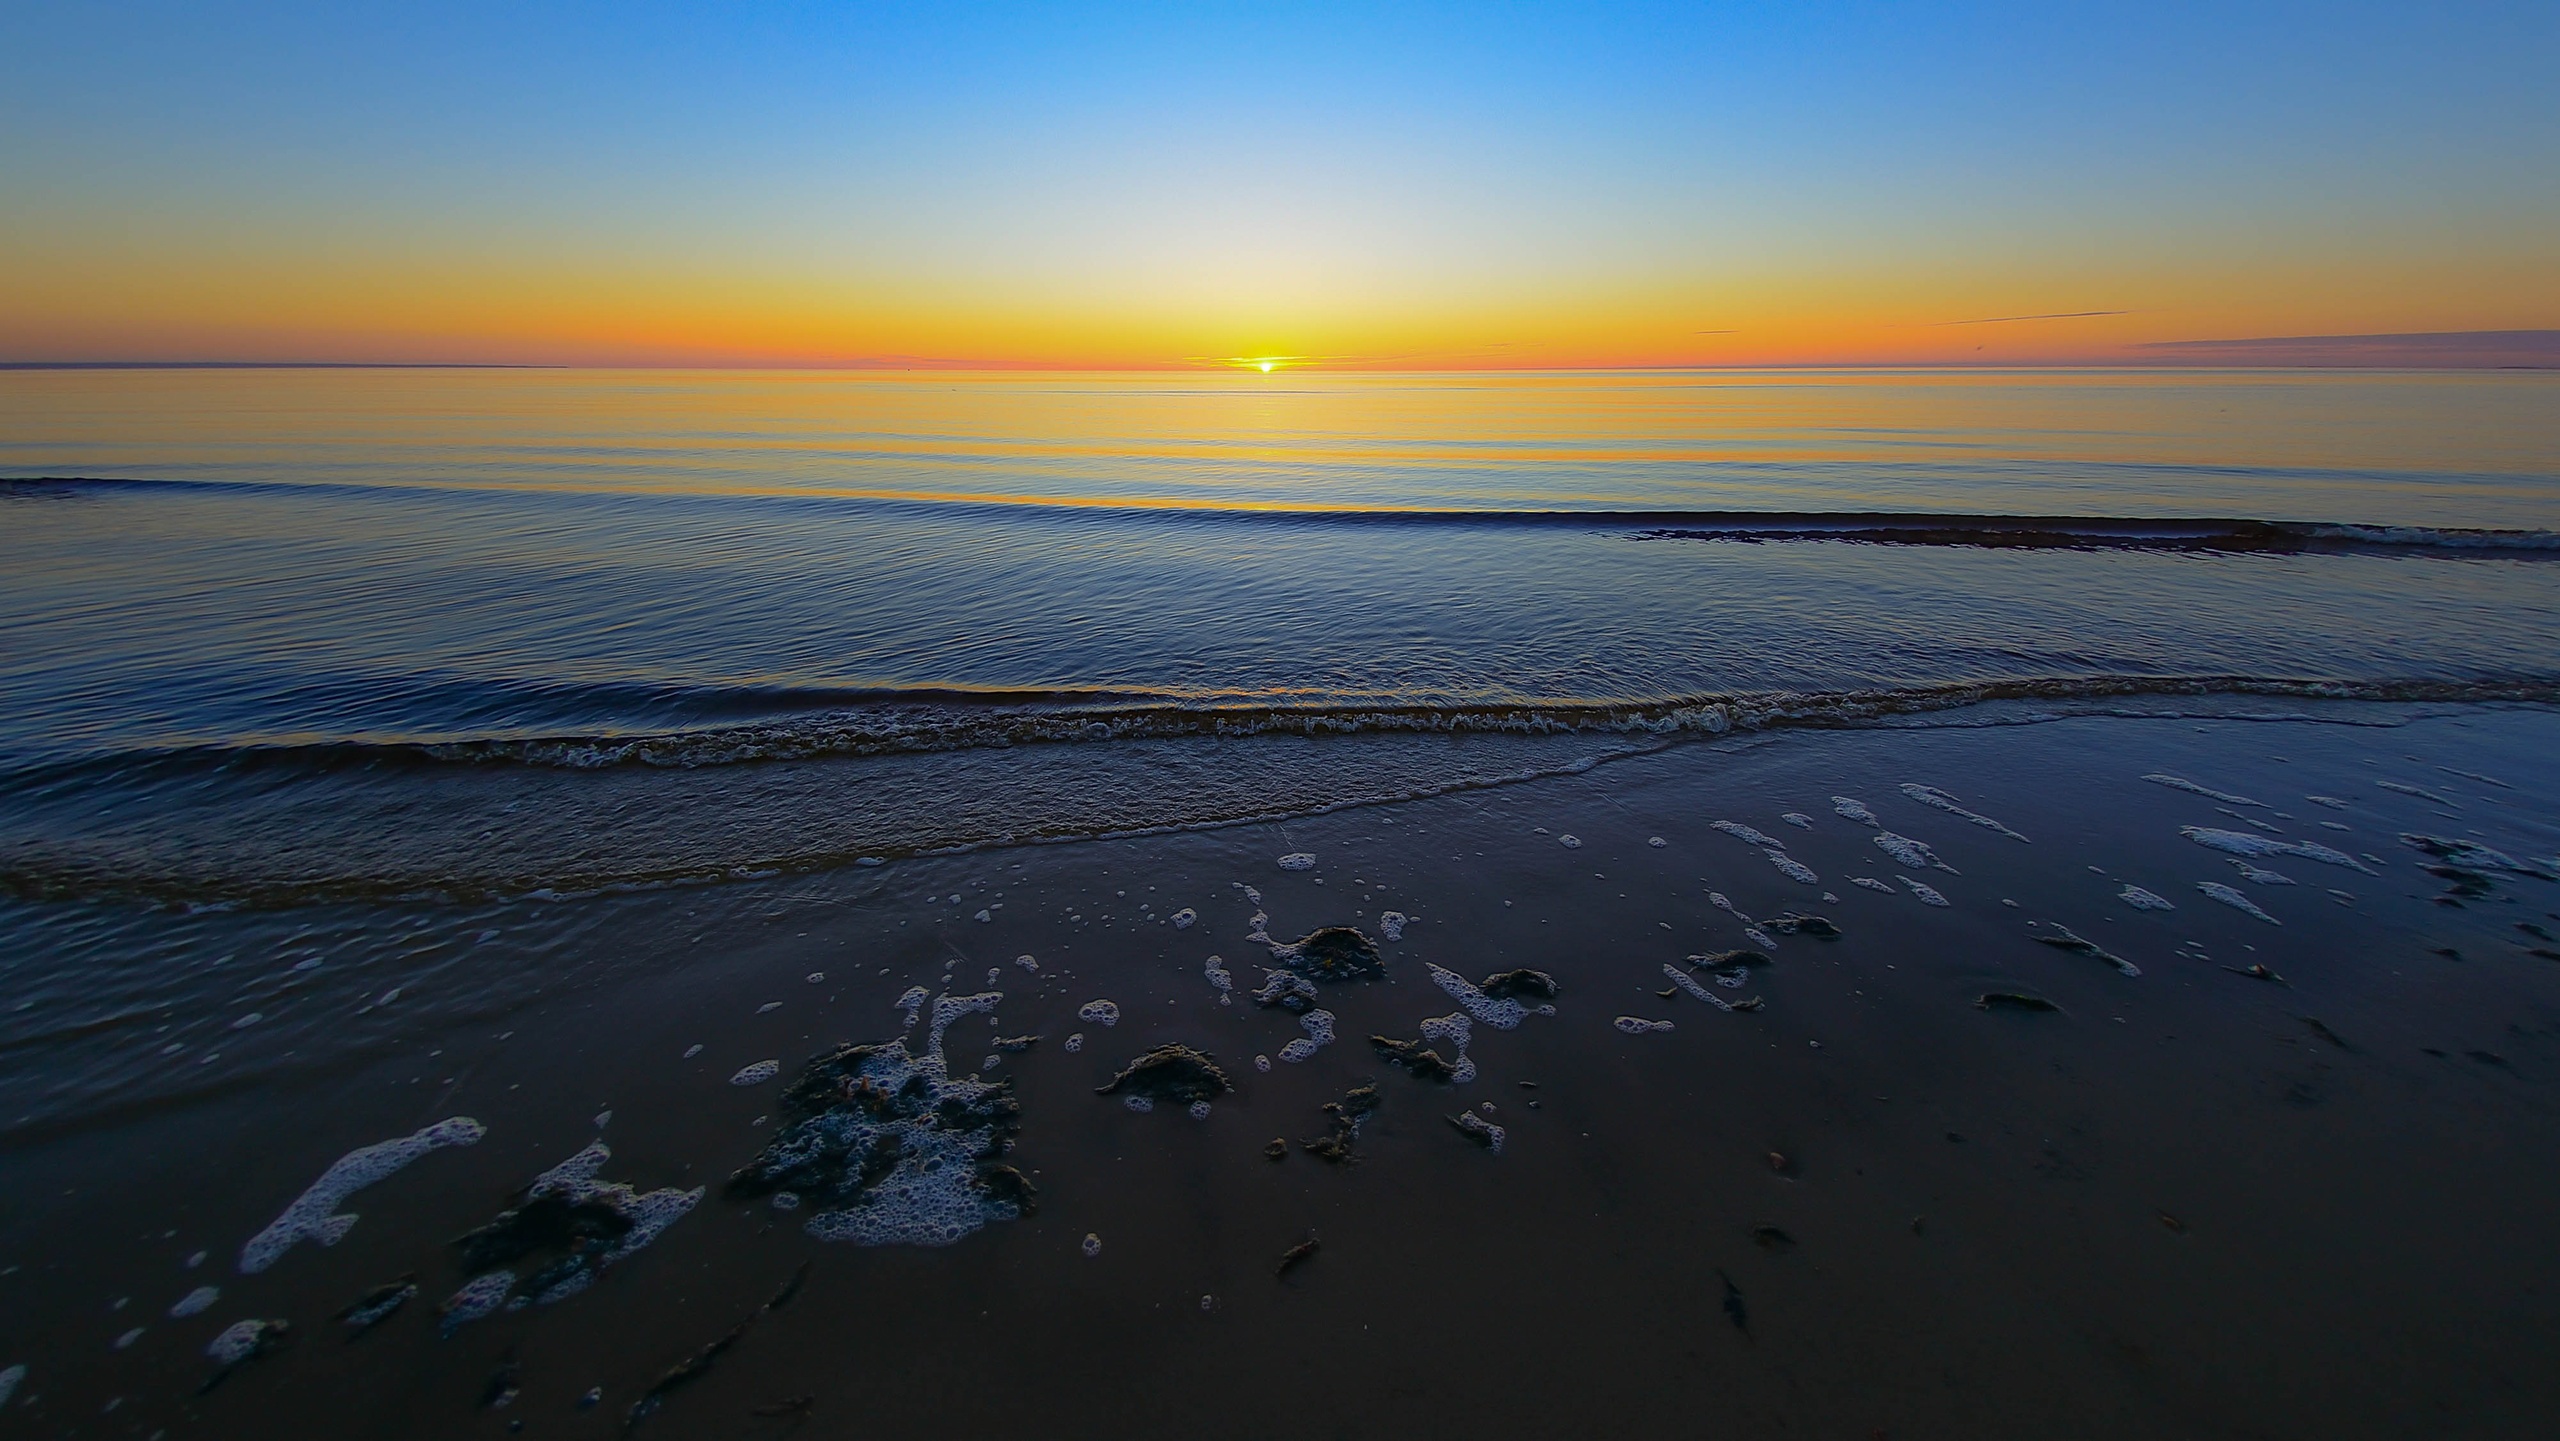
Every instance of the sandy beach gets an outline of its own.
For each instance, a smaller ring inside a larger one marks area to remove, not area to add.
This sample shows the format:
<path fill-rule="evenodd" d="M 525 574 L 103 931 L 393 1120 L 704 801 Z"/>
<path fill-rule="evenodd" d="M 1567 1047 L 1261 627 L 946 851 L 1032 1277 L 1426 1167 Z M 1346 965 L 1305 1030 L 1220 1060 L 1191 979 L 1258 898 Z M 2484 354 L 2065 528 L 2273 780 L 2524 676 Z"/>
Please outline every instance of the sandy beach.
<path fill-rule="evenodd" d="M 948 1426 L 965 1434 L 1558 1435 L 1593 1417 L 1730 1436 L 2501 1436 L 2550 1409 L 2555 1277 L 2539 1216 L 2553 1180 L 2560 990 L 2546 709 L 2228 703 L 2056 720 L 1998 706 L 1921 725 L 1685 743 L 1565 775 L 1270 824 L 976 852 L 769 881 L 419 914 L 410 945 L 486 930 L 464 1001 L 415 990 L 348 1023 L 382 1028 L 216 1092 L 174 1098 L 13 1146 L 6 1309 L 40 1417 L 109 1434 L 722 1434 Z M 988 1204 L 949 1246 L 866 1246 L 809 1235 L 812 1216 L 728 1185 L 777 1134 L 785 1086 L 839 1042 L 926 1042 L 897 1006 L 906 992 L 1002 998 L 947 1022 L 948 1072 L 1009 1085 L 1020 1128 L 1003 1158 L 1037 1187 L 1030 1215 Z M 600 1181 L 697 1201 L 573 1295 L 457 1323 L 438 1312 L 473 1279 L 457 1244 L 543 1173 L 601 1139 Z M 243 1274 L 243 1248 L 344 1154 L 460 1116 L 486 1134 L 431 1148 L 342 1201 L 361 1221 Z M 1382 978 L 1314 983 L 1333 1041 L 1281 1056 L 1320 1027 L 1250 996 L 1276 968 L 1272 941 L 1348 925 L 1378 939 Z M 1205 1052 L 1232 1083 L 1199 1117 L 1094 1094 L 1132 1060 L 1169 1043 Z M 254 911 L 162 919 L 172 949 L 218 944 L 271 968 L 323 925 Z M 1463 1015 L 1471 1081 L 1410 1075 L 1371 1044 Z M 1553 978 L 1552 1016 L 1443 988 L 1433 968 L 1470 981 L 1525 967 Z M 208 1391 L 207 1343 L 242 1319 L 292 1325 Z M 1342 1162 L 1306 1150 L 1359 1085 L 1378 1098 Z M 336 1313 L 402 1276 L 417 1294 L 357 1340 Z M 705 1369 L 633 1410 L 671 1370 L 754 1317 Z M 1878 838 L 1922 844 L 1935 866 L 1906 866 Z M 167 1313 L 198 1285 L 221 1293 L 192 1317 Z"/>

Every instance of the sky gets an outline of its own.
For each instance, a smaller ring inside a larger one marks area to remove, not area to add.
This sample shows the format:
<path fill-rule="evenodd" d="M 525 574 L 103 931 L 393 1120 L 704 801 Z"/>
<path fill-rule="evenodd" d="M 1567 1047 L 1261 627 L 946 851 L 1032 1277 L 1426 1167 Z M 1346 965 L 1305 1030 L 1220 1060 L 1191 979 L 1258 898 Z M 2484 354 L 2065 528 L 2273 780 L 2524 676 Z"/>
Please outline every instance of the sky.
<path fill-rule="evenodd" d="M 65 3 L 0 0 L 0 361 L 293 360 L 594 364 L 1166 368 L 1251 361 L 1347 368 L 2109 363 L 2560 363 L 2560 4 L 1517 5 L 698 5 Z"/>

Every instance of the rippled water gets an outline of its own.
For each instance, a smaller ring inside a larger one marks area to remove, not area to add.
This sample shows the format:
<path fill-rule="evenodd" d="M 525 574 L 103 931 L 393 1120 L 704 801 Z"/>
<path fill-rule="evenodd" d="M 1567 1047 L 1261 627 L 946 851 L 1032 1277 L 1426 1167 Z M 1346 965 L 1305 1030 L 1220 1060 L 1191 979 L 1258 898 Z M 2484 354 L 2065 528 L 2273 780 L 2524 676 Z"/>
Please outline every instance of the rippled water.
<path fill-rule="evenodd" d="M 0 763 L 20 798 L 0 827 L 0 862 L 15 889 L 51 894 L 133 885 L 217 898 L 305 885 L 523 887 L 703 874 L 993 838 L 1193 822 L 1507 774 L 1516 759 L 1385 741 L 1463 732 L 1650 734 L 1936 708 L 1985 688 L 2060 701 L 2160 690 L 2544 696 L 2560 681 L 2560 381 L 2539 373 L 1833 373 L 1509 376 L 1045 376 L 388 370 L 23 372 L 0 375 L 0 599 Z M 1373 732 L 1360 782 L 1302 775 L 1276 751 L 1208 763 L 1128 749 L 1185 737 L 1309 732 Z M 1040 755 L 916 770 L 917 757 L 1032 743 Z M 854 783 L 875 790 L 856 827 L 812 809 Z M 533 793 L 580 840 L 533 846 Z M 437 855 L 399 854 L 421 824 Z M 713 767 L 721 779 L 629 776 Z"/>

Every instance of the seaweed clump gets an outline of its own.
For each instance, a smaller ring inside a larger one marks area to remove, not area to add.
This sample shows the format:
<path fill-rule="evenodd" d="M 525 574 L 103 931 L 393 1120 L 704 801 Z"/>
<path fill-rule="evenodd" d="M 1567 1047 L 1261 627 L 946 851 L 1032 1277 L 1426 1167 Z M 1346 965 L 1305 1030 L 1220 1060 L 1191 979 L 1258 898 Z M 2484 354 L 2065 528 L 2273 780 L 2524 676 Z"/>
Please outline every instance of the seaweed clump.
<path fill-rule="evenodd" d="M 2007 992 L 1992 992 L 1980 995 L 1975 1002 L 1976 1008 L 1985 1010 L 2008 1009 L 2035 1012 L 2058 1012 L 2061 1008 L 2050 1000 L 2038 996 Z"/>
<path fill-rule="evenodd" d="M 2094 942 L 2080 936 L 2058 923 L 2043 923 L 2048 928 L 2041 930 L 2031 929 L 2031 937 L 2038 942 L 2075 954 L 2082 955 L 2108 963 L 2124 975 L 2137 977 L 2142 974 L 2138 966 L 2123 958 L 2105 950 Z"/>
<path fill-rule="evenodd" d="M 373 1288 L 351 1305 L 337 1313 L 335 1317 L 346 1329 L 350 1340 L 365 1334 L 388 1319 L 418 1294 L 415 1273 L 405 1273 L 392 1281 Z"/>
<path fill-rule="evenodd" d="M 442 1305 L 446 1331 L 500 1308 L 555 1303 L 585 1290 L 602 1270 L 647 1245 L 701 1200 L 705 1190 L 668 1188 L 642 1193 L 625 1183 L 599 1181 L 596 1174 L 613 1153 L 599 1140 L 535 1178 L 490 1222 L 454 1240 L 462 1267 L 474 1278 Z M 512 1269 L 520 1262 L 536 1257 L 549 1258 L 523 1275 Z"/>
<path fill-rule="evenodd" d="M 1497 973 L 1485 978 L 1479 988 L 1485 996 L 1496 999 L 1512 999 L 1524 996 L 1542 1000 L 1554 1000 L 1560 991 L 1552 975 L 1533 969 L 1521 968 Z"/>
<path fill-rule="evenodd" d="M 1371 1043 L 1382 1059 L 1422 1079 L 1445 1082 L 1454 1078 L 1455 1068 L 1434 1049 L 1426 1048 L 1421 1040 L 1401 1040 L 1373 1034 Z"/>
<path fill-rule="evenodd" d="M 1328 1130 L 1324 1136 L 1300 1142 L 1302 1148 L 1328 1162 L 1339 1164 L 1356 1159 L 1353 1149 L 1362 1125 L 1382 1104 L 1375 1084 L 1364 1084 L 1350 1091 L 1340 1101 L 1324 1103 L 1323 1109 L 1328 1117 Z"/>
<path fill-rule="evenodd" d="M 1329 926 L 1317 929 L 1296 942 L 1273 946 L 1272 956 L 1286 966 L 1326 982 L 1372 979 L 1384 975 L 1384 957 L 1376 942 L 1355 927 Z"/>
<path fill-rule="evenodd" d="M 1186 1045 L 1171 1042 L 1141 1056 L 1097 1090 L 1096 1095 L 1128 1095 L 1183 1104 L 1202 1103 L 1235 1089 L 1226 1074 L 1209 1055 Z"/>
<path fill-rule="evenodd" d="M 950 1075 L 943 1052 L 944 1031 L 961 1015 L 992 1011 L 1002 994 L 990 992 L 972 996 L 935 998 L 924 1054 L 909 1052 L 904 1040 L 840 1047 L 809 1062 L 781 1096 L 783 1123 L 759 1156 L 728 1179 L 729 1197 L 784 1196 L 816 1208 L 804 1228 L 817 1238 L 865 1244 L 949 1245 L 992 1220 L 1018 1219 L 1037 1203 L 1032 1183 L 999 1160 L 1021 1128 L 1011 1081 Z"/>

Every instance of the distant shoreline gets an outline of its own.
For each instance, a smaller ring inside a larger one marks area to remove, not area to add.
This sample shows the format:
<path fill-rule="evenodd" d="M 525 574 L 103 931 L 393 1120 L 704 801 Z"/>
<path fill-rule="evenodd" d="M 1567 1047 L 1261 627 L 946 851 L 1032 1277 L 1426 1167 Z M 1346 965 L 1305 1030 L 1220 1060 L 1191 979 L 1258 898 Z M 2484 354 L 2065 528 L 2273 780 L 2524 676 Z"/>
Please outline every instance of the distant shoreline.
<path fill-rule="evenodd" d="M 59 370 L 226 369 L 566 369 L 575 367 L 539 363 L 384 361 L 275 361 L 237 360 L 215 361 L 120 360 L 112 361 L 0 361 L 0 371 Z"/>

